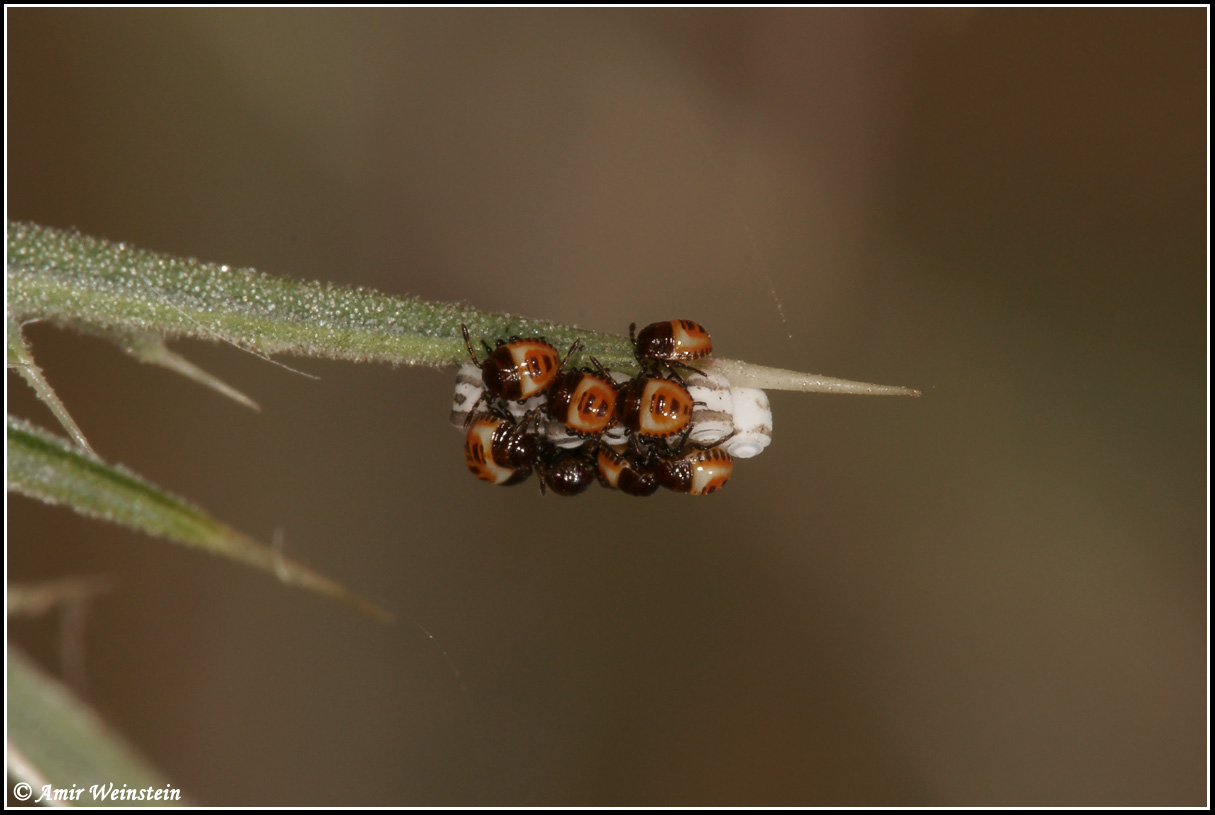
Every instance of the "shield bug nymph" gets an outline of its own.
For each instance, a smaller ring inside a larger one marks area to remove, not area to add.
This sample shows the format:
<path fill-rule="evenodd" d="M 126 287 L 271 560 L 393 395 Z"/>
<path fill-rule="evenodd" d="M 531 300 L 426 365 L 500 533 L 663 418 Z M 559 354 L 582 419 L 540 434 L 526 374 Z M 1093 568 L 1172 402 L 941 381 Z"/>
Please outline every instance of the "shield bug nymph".
<path fill-rule="evenodd" d="M 621 424 L 638 436 L 647 439 L 664 438 L 682 432 L 689 424 L 694 401 L 685 387 L 672 380 L 638 376 L 622 386 L 618 407 Z"/>
<path fill-rule="evenodd" d="M 606 487 L 619 490 L 628 495 L 639 497 L 651 496 L 659 487 L 651 467 L 644 459 L 630 454 L 627 450 L 618 452 L 603 444 L 598 450 L 596 461 L 600 483 Z"/>
<path fill-rule="evenodd" d="M 675 492 L 692 495 L 704 495 L 713 493 L 722 487 L 729 479 L 732 473 L 733 463 L 731 456 L 718 448 L 695 449 L 672 458 L 658 460 L 654 466 L 654 473 L 657 480 L 663 487 Z"/>
<path fill-rule="evenodd" d="M 582 493 L 596 480 L 596 465 L 588 458 L 583 450 L 566 451 L 552 448 L 546 453 L 542 453 L 538 458 L 536 466 L 540 476 L 542 495 L 547 489 L 560 496 L 572 496 Z"/>
<path fill-rule="evenodd" d="M 511 419 L 489 413 L 481 413 L 472 417 L 466 436 L 465 450 L 466 462 L 470 470 L 477 478 L 499 485 L 513 485 L 526 479 L 530 474 L 537 451 L 537 440 L 526 431 L 531 416 L 515 424 Z"/>
<path fill-rule="evenodd" d="M 548 411 L 551 416 L 561 422 L 569 432 L 583 437 L 598 436 L 613 425 L 616 420 L 617 387 L 606 370 L 592 356 L 591 361 L 597 366 L 598 373 L 587 370 L 565 372 L 555 379 L 548 393 Z"/>
<path fill-rule="evenodd" d="M 582 345 L 575 339 L 563 361 L 554 346 L 542 338 L 528 338 L 512 337 L 506 341 L 500 340 L 492 350 L 483 342 L 487 352 L 487 358 L 479 363 L 473 350 L 467 326 L 461 325 L 463 336 L 472 363 L 481 369 L 485 392 L 489 398 L 518 402 L 546 392 L 574 351 Z"/>
<path fill-rule="evenodd" d="M 660 366 L 677 366 L 696 371 L 688 363 L 708 356 L 712 351 L 712 341 L 708 332 L 702 325 L 690 320 L 672 320 L 647 325 L 634 335 L 635 323 L 630 325 L 630 338 L 633 343 L 635 357 L 643 371 L 656 372 Z"/>

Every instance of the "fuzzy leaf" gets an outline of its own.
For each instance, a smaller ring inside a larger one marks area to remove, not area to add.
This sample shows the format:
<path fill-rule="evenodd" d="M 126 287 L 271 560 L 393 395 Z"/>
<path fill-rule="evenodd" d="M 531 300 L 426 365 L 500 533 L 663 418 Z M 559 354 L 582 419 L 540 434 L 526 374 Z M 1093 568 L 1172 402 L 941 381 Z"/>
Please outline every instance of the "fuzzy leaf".
<path fill-rule="evenodd" d="M 474 342 L 513 336 L 542 336 L 561 350 L 580 340 L 584 349 L 571 357 L 574 365 L 584 365 L 592 355 L 609 368 L 631 372 L 638 370 L 631 343 L 624 337 L 448 304 L 387 295 L 365 289 L 270 277 L 257 271 L 176 258 L 67 231 L 12 221 L 8 225 L 8 274 L 9 316 L 16 324 L 44 318 L 108 337 L 127 348 L 132 335 L 152 335 L 165 339 L 182 336 L 224 341 L 261 355 L 284 353 L 365 361 L 441 366 L 468 361 L 460 327 L 467 324 Z M 920 395 L 915 389 L 862 383 L 717 359 L 736 385 L 788 390 L 877 395 Z"/>
<path fill-rule="evenodd" d="M 263 355 L 285 353 L 356 360 L 439 366 L 467 361 L 460 325 L 467 324 L 474 339 L 513 336 L 543 336 L 561 349 L 581 338 L 587 351 L 611 367 L 635 367 L 631 346 L 625 338 L 453 305 L 387 295 L 365 289 L 271 277 L 256 271 L 169 256 L 68 231 L 11 221 L 8 225 L 7 273 L 10 317 L 18 323 L 36 319 L 48 319 L 121 341 L 130 334 L 197 338 L 228 342 Z"/>
<path fill-rule="evenodd" d="M 342 586 L 294 562 L 182 500 L 163 491 L 120 466 L 108 464 L 95 455 L 20 420 L 7 418 L 8 488 L 45 503 L 62 504 L 83 515 L 103 519 L 221 555 L 277 575 L 282 581 L 319 592 L 387 622 L 392 616 L 378 606 L 355 595 Z"/>
<path fill-rule="evenodd" d="M 25 341 L 20 328 L 10 315 L 6 321 L 7 366 L 20 374 L 32 388 L 37 396 L 50 410 L 64 428 L 78 445 L 90 451 L 93 451 L 83 433 L 72 418 L 34 360 Z"/>

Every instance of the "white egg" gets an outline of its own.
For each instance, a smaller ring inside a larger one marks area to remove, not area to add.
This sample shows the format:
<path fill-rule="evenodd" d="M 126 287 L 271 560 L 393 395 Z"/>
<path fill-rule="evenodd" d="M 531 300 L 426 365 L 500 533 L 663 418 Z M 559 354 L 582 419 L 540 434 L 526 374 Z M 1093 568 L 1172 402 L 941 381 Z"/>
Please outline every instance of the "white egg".
<path fill-rule="evenodd" d="M 630 435 L 628 430 L 622 424 L 617 424 L 602 433 L 600 438 L 604 443 L 614 447 L 626 444 Z"/>
<path fill-rule="evenodd" d="M 466 421 L 473 406 L 477 403 L 484 391 L 481 369 L 473 365 L 467 363 L 457 372 L 455 389 L 450 417 L 451 424 L 456 428 L 462 431 L 466 430 Z"/>
<path fill-rule="evenodd" d="M 721 444 L 721 449 L 736 458 L 749 458 L 758 455 L 771 443 L 773 426 L 770 404 L 766 393 L 762 390 L 754 388 L 732 388 L 734 435 Z"/>
<path fill-rule="evenodd" d="M 694 402 L 691 417 L 692 428 L 688 435 L 688 441 L 701 447 L 717 445 L 735 429 L 733 398 L 730 383 L 725 378 L 715 374 L 702 375 L 695 373 L 686 377 L 685 385 Z"/>
<path fill-rule="evenodd" d="M 543 394 L 539 394 L 521 402 L 506 402 L 507 410 L 516 421 L 520 420 L 527 414 L 534 411 L 538 411 L 546 405 L 546 396 Z"/>

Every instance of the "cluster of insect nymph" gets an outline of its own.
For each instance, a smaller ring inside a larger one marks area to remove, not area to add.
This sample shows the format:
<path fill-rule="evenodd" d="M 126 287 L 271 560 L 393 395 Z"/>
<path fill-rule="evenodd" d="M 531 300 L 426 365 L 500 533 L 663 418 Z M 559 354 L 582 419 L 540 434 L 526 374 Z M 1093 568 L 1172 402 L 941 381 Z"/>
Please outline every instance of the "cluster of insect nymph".
<path fill-rule="evenodd" d="M 771 412 L 763 390 L 731 387 L 728 381 L 692 366 L 712 352 L 711 337 L 701 325 L 686 319 L 650 324 L 637 333 L 631 324 L 630 337 L 640 372 L 635 376 L 607 370 L 593 357 L 588 357 L 593 367 L 573 369 L 566 366 L 581 343 L 577 339 L 564 356 L 542 337 L 498 339 L 493 349 L 482 339 L 486 356 L 479 362 L 466 326 L 461 327 L 471 363 L 459 369 L 451 418 L 453 425 L 466 432 L 465 451 L 467 466 L 477 478 L 499 485 L 514 485 L 537 473 L 541 490 L 564 496 L 580 495 L 594 481 L 632 496 L 651 496 L 661 487 L 681 494 L 704 495 L 718 491 L 732 475 L 734 459 L 755 456 L 771 442 Z"/>

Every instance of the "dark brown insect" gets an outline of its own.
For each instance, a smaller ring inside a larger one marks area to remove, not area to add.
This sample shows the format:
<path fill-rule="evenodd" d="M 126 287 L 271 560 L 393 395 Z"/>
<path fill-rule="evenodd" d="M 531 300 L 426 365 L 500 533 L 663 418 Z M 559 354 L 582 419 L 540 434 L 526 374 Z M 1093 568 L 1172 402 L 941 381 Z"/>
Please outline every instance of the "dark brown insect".
<path fill-rule="evenodd" d="M 627 453 L 618 453 L 606 446 L 601 446 L 596 457 L 599 481 L 606 487 L 617 489 L 628 495 L 639 497 L 651 496 L 659 486 L 650 466 L 638 458 Z"/>
<path fill-rule="evenodd" d="M 688 320 L 673 320 L 647 325 L 634 336 L 635 324 L 630 324 L 630 338 L 633 342 L 635 356 L 643 371 L 655 372 L 662 365 L 675 365 L 693 370 L 687 363 L 706 357 L 712 352 L 712 341 L 706 329 L 698 323 Z"/>
<path fill-rule="evenodd" d="M 541 460 L 536 465 L 541 477 L 541 488 L 542 494 L 546 488 L 560 496 L 572 496 L 582 493 L 594 482 L 596 470 L 594 463 L 588 458 L 583 450 L 566 451 L 553 448 L 548 454 L 541 456 Z"/>
<path fill-rule="evenodd" d="M 523 482 L 531 473 L 531 468 L 537 452 L 537 441 L 526 432 L 527 418 L 516 423 L 509 419 L 487 413 L 482 413 L 472 417 L 466 436 L 465 453 L 467 466 L 477 478 L 499 485 L 511 485 Z"/>
<path fill-rule="evenodd" d="M 617 386 L 604 369 L 592 358 L 601 372 L 581 371 L 572 371 L 561 374 L 555 379 L 548 393 L 548 412 L 572 433 L 584 437 L 597 436 L 613 425 L 616 420 Z"/>
<path fill-rule="evenodd" d="M 690 422 L 693 400 L 685 387 L 673 380 L 639 376 L 627 382 L 621 389 L 618 404 L 619 421 L 637 436 L 648 439 L 669 437 L 684 430 Z"/>
<path fill-rule="evenodd" d="M 694 449 L 669 459 L 661 459 L 654 464 L 654 473 L 658 482 L 667 489 L 684 494 L 697 495 L 711 494 L 721 488 L 729 479 L 732 473 L 733 461 L 730 455 L 717 448 Z"/>
<path fill-rule="evenodd" d="M 572 354 L 582 344 L 576 339 L 563 361 L 555 347 L 542 338 L 526 338 L 512 337 L 506 341 L 500 340 L 492 350 L 483 342 L 488 355 L 484 361 L 478 362 L 472 346 L 467 326 L 461 325 L 467 349 L 473 364 L 481 369 L 485 392 L 489 398 L 520 402 L 539 394 L 546 392 Z"/>

